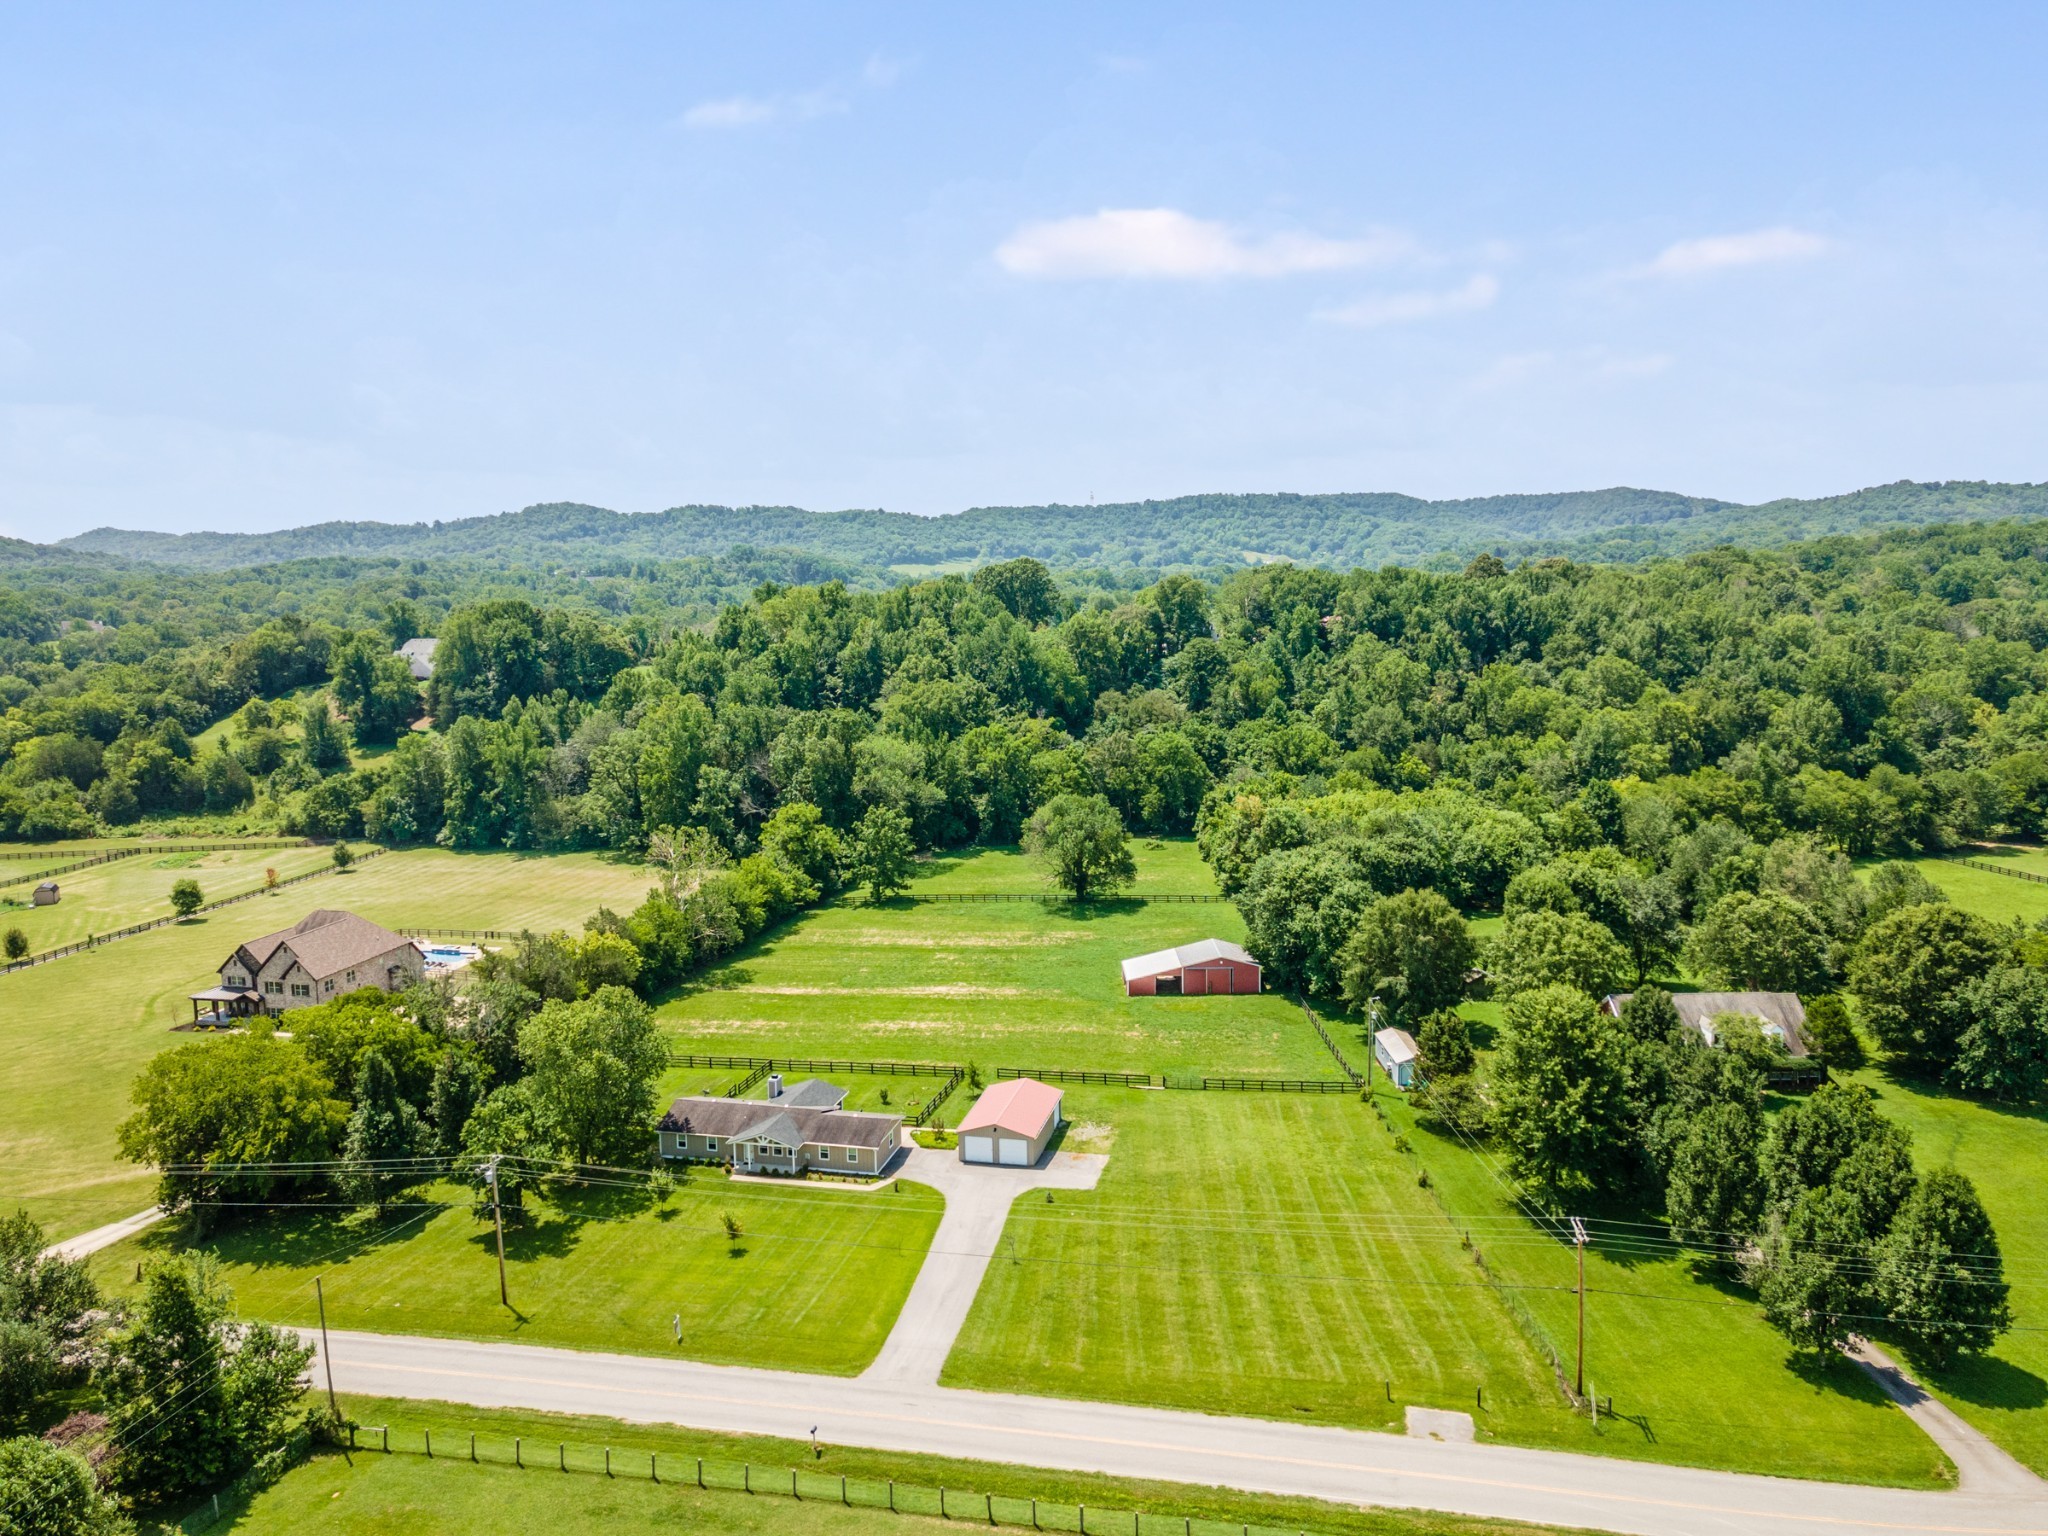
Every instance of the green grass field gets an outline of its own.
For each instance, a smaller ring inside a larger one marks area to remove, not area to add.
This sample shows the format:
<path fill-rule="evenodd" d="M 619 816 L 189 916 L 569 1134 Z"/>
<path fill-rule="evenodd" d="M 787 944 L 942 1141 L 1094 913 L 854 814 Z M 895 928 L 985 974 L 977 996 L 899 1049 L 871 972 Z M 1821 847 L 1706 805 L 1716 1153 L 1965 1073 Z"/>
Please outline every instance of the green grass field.
<path fill-rule="evenodd" d="M 1226 1075 L 1330 1076 L 1331 1064 L 1290 999 L 1277 995 L 1231 998 L 1127 998 L 1122 991 L 1120 959 L 1211 936 L 1242 941 L 1242 921 L 1230 905 L 1109 905 L 1079 909 L 1034 902 L 871 906 L 848 899 L 776 930 L 705 974 L 659 1010 L 680 1049 L 708 1053 L 974 1061 L 987 1070 L 1000 1066 Z"/>
<path fill-rule="evenodd" d="M 928 1188 L 773 1187 L 702 1172 L 658 1198 L 637 1189 L 561 1189 L 505 1229 L 510 1308 L 499 1303 L 491 1223 L 473 1215 L 467 1189 L 452 1185 L 423 1185 L 380 1220 L 371 1212 L 287 1212 L 210 1237 L 198 1246 L 219 1258 L 243 1315 L 304 1326 L 316 1319 L 313 1277 L 322 1276 L 330 1326 L 653 1354 L 850 1376 L 869 1364 L 892 1325 L 936 1228 L 943 1202 Z M 137 1259 L 180 1245 L 181 1234 L 164 1227 L 104 1251 L 95 1266 L 110 1290 L 130 1285 Z M 730 1212 L 744 1227 L 739 1244 L 729 1244 L 721 1221 Z M 680 1344 L 670 1329 L 676 1315 L 683 1321 Z"/>
<path fill-rule="evenodd" d="M 937 855 L 919 864 L 909 892 L 914 896 L 975 893 L 1055 895 L 1036 863 L 1016 848 L 996 848 Z M 1193 839 L 1136 839 L 1131 844 L 1139 876 L 1121 895 L 1144 897 L 1166 895 L 1216 895 L 1218 890 L 1213 871 L 1203 862 Z"/>
<path fill-rule="evenodd" d="M 1945 1457 L 1855 1368 L 1845 1362 L 1814 1371 L 1803 1367 L 1747 1294 L 1658 1239 L 1662 1228 L 1644 1228 L 1636 1240 L 1619 1237 L 1588 1245 L 1587 1388 L 1612 1401 L 1613 1415 L 1596 1432 L 1582 1419 L 1564 1419 L 1558 1447 L 1770 1474 L 1922 1487 L 1952 1485 L 1955 1473 Z M 1490 1271 L 1518 1300 L 1559 1358 L 1572 1365 L 1576 1324 L 1575 1265 L 1571 1248 L 1540 1229 L 1507 1190 L 1493 1154 L 1417 1126 L 1404 1096 L 1381 1081 L 1375 1092 L 1391 1123 L 1406 1134 L 1452 1219 L 1471 1233 Z"/>
<path fill-rule="evenodd" d="M 2048 1198 L 2043 1198 L 2043 1171 L 2048 1169 L 2048 1110 L 2003 1109 L 1895 1080 L 1875 1068 L 1857 1075 L 1880 1095 L 1882 1111 L 1913 1131 L 1916 1160 L 1922 1168 L 1953 1166 L 1972 1179 L 1997 1230 L 2008 1277 L 2015 1327 L 1984 1357 L 1939 1369 L 1903 1350 L 1918 1376 L 1959 1412 L 2036 1471 L 2048 1476 Z"/>
<path fill-rule="evenodd" d="M 258 850 L 211 852 L 151 851 L 57 877 L 62 899 L 55 905 L 0 910 L 0 926 L 21 928 L 35 953 L 139 922 L 170 915 L 170 889 L 179 879 L 195 879 L 208 902 L 262 888 L 266 869 L 275 869 L 282 880 L 331 864 L 331 849 L 316 847 L 287 847 Z M 24 884 L 0 889 L 0 895 L 26 901 L 34 885 Z"/>
<path fill-rule="evenodd" d="M 1911 861 L 1930 881 L 1943 890 L 1954 904 L 2003 924 L 2020 919 L 2032 924 L 2048 917 L 2048 884 L 2038 884 L 1966 865 L 1959 858 L 1930 858 Z M 2022 855 L 2005 856 L 1982 850 L 1968 850 L 1967 857 L 2037 873 L 2048 873 L 2048 869 L 2037 868 Z"/>
<path fill-rule="evenodd" d="M 219 963 L 239 941 L 288 926 L 316 907 L 343 907 L 391 927 L 575 928 L 596 905 L 636 905 L 649 882 L 645 870 L 590 854 L 532 856 L 416 850 L 383 855 L 346 874 L 311 880 L 268 896 L 0 978 L 0 1046 L 9 1064 L 6 1115 L 0 1119 L 0 1208 L 27 1207 L 56 1238 L 125 1216 L 148 1204 L 155 1178 L 117 1157 L 114 1128 L 129 1111 L 128 1086 L 145 1060 L 185 1038 L 168 1032 L 191 1017 L 187 993 L 214 983 Z"/>
<path fill-rule="evenodd" d="M 826 1445 L 817 1456 L 807 1441 L 716 1434 L 676 1427 L 425 1402 L 348 1396 L 341 1406 L 360 1423 L 390 1430 L 391 1452 L 322 1453 L 243 1505 L 224 1508 L 242 1536 L 315 1530 L 357 1536 L 429 1529 L 452 1536 L 497 1536 L 511 1528 L 580 1534 L 655 1526 L 718 1536 L 871 1535 L 956 1529 L 962 1520 L 983 1520 L 987 1495 L 997 1518 L 1012 1527 L 1028 1522 L 1034 1498 L 1042 1530 L 1077 1531 L 1080 1505 L 1087 1505 L 1089 1530 L 1130 1529 L 1130 1515 L 1141 1512 L 1145 1536 L 1188 1531 L 1204 1536 L 1296 1536 L 1512 1536 L 1560 1529 L 1433 1513 L 1364 1508 L 1209 1488 Z M 937 1519 L 940 1488 L 947 1489 L 948 1522 Z M 790 1497 L 790 1470 L 799 1469 L 798 1502 Z M 359 1433 L 359 1446 L 381 1446 L 379 1435 Z M 703 1458 L 705 1489 L 696 1487 L 697 1459 Z M 612 1477 L 605 1476 L 605 1449 L 612 1450 Z M 887 1511 L 892 1482 L 898 1514 Z M 514 1465 L 516 1436 L 525 1468 Z M 842 1476 L 851 1508 L 840 1505 Z"/>
<path fill-rule="evenodd" d="M 1460 1246 L 1460 1234 L 1425 1193 L 1388 1134 L 1354 1097 L 1086 1089 L 1070 1089 L 1067 1111 L 1084 1139 L 1111 1127 L 1110 1160 L 1098 1190 L 1019 1204 L 943 1379 L 948 1384 L 1382 1428 L 1397 1426 L 1406 1403 L 1469 1410 L 1486 1436 L 1549 1442 L 1565 1432 L 1566 1408 L 1543 1368 Z"/>

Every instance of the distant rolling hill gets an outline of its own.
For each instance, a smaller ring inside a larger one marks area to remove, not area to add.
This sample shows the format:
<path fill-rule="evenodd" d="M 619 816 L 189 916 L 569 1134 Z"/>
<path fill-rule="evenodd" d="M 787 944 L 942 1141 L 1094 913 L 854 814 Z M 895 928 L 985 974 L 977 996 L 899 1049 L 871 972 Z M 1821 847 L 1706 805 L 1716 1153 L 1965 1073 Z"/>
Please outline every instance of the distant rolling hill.
<path fill-rule="evenodd" d="M 321 557 L 469 557 L 525 567 L 592 558 L 663 560 L 755 550 L 794 551 L 832 561 L 911 572 L 1030 555 L 1067 569 L 1208 569 L 1282 559 L 1335 567 L 1456 562 L 1486 550 L 1511 558 L 1557 554 L 1592 560 L 1637 560 L 1724 544 L 1773 545 L 1827 535 L 1934 523 L 2048 516 L 2048 484 L 1900 482 L 1836 497 L 1745 505 L 1634 488 L 1432 502 L 1393 493 L 1211 495 L 1094 506 L 985 507 L 933 518 L 880 511 L 813 512 L 795 508 L 689 506 L 633 515 L 567 502 L 433 524 L 335 522 L 259 534 L 168 534 L 100 528 L 45 548 L 165 565 L 221 569 Z"/>

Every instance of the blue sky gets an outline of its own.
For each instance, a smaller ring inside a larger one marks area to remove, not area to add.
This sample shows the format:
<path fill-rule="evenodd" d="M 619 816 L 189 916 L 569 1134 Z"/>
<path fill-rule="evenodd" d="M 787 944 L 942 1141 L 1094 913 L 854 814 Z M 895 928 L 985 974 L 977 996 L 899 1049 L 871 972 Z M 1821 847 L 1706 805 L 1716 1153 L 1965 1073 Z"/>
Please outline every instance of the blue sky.
<path fill-rule="evenodd" d="M 1399 490 L 1430 497 L 1636 484 L 1742 500 L 1829 493 L 1900 478 L 2048 479 L 2048 103 L 2039 85 L 2044 6 L 796 6 L 15 6 L 0 12 L 0 531 L 43 540 L 95 526 L 258 529 L 342 517 L 445 519 L 561 498 L 638 511 L 694 501 L 909 510 L 1234 491 Z"/>

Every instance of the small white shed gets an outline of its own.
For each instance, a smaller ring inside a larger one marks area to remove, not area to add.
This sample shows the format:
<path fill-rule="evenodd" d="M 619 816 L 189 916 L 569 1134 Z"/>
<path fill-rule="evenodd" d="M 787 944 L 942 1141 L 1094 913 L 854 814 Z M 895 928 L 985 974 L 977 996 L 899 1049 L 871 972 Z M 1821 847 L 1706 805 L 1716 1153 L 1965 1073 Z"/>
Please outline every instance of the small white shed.
<path fill-rule="evenodd" d="M 1374 1057 L 1398 1088 L 1405 1090 L 1413 1086 L 1420 1054 L 1417 1044 L 1409 1033 L 1399 1028 L 1388 1027 L 1378 1030 L 1373 1037 Z"/>

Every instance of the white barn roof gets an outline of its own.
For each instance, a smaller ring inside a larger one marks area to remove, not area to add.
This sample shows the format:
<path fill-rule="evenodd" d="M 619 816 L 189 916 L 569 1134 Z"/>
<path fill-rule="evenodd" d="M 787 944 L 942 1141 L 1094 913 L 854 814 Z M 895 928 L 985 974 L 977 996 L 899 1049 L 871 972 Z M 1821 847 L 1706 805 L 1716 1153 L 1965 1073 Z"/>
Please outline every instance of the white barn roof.
<path fill-rule="evenodd" d="M 1257 967 L 1257 963 L 1240 945 L 1214 938 L 1125 960 L 1121 963 L 1124 981 L 1164 974 L 1184 969 L 1189 966 L 1218 961 L 1229 961 Z"/>

